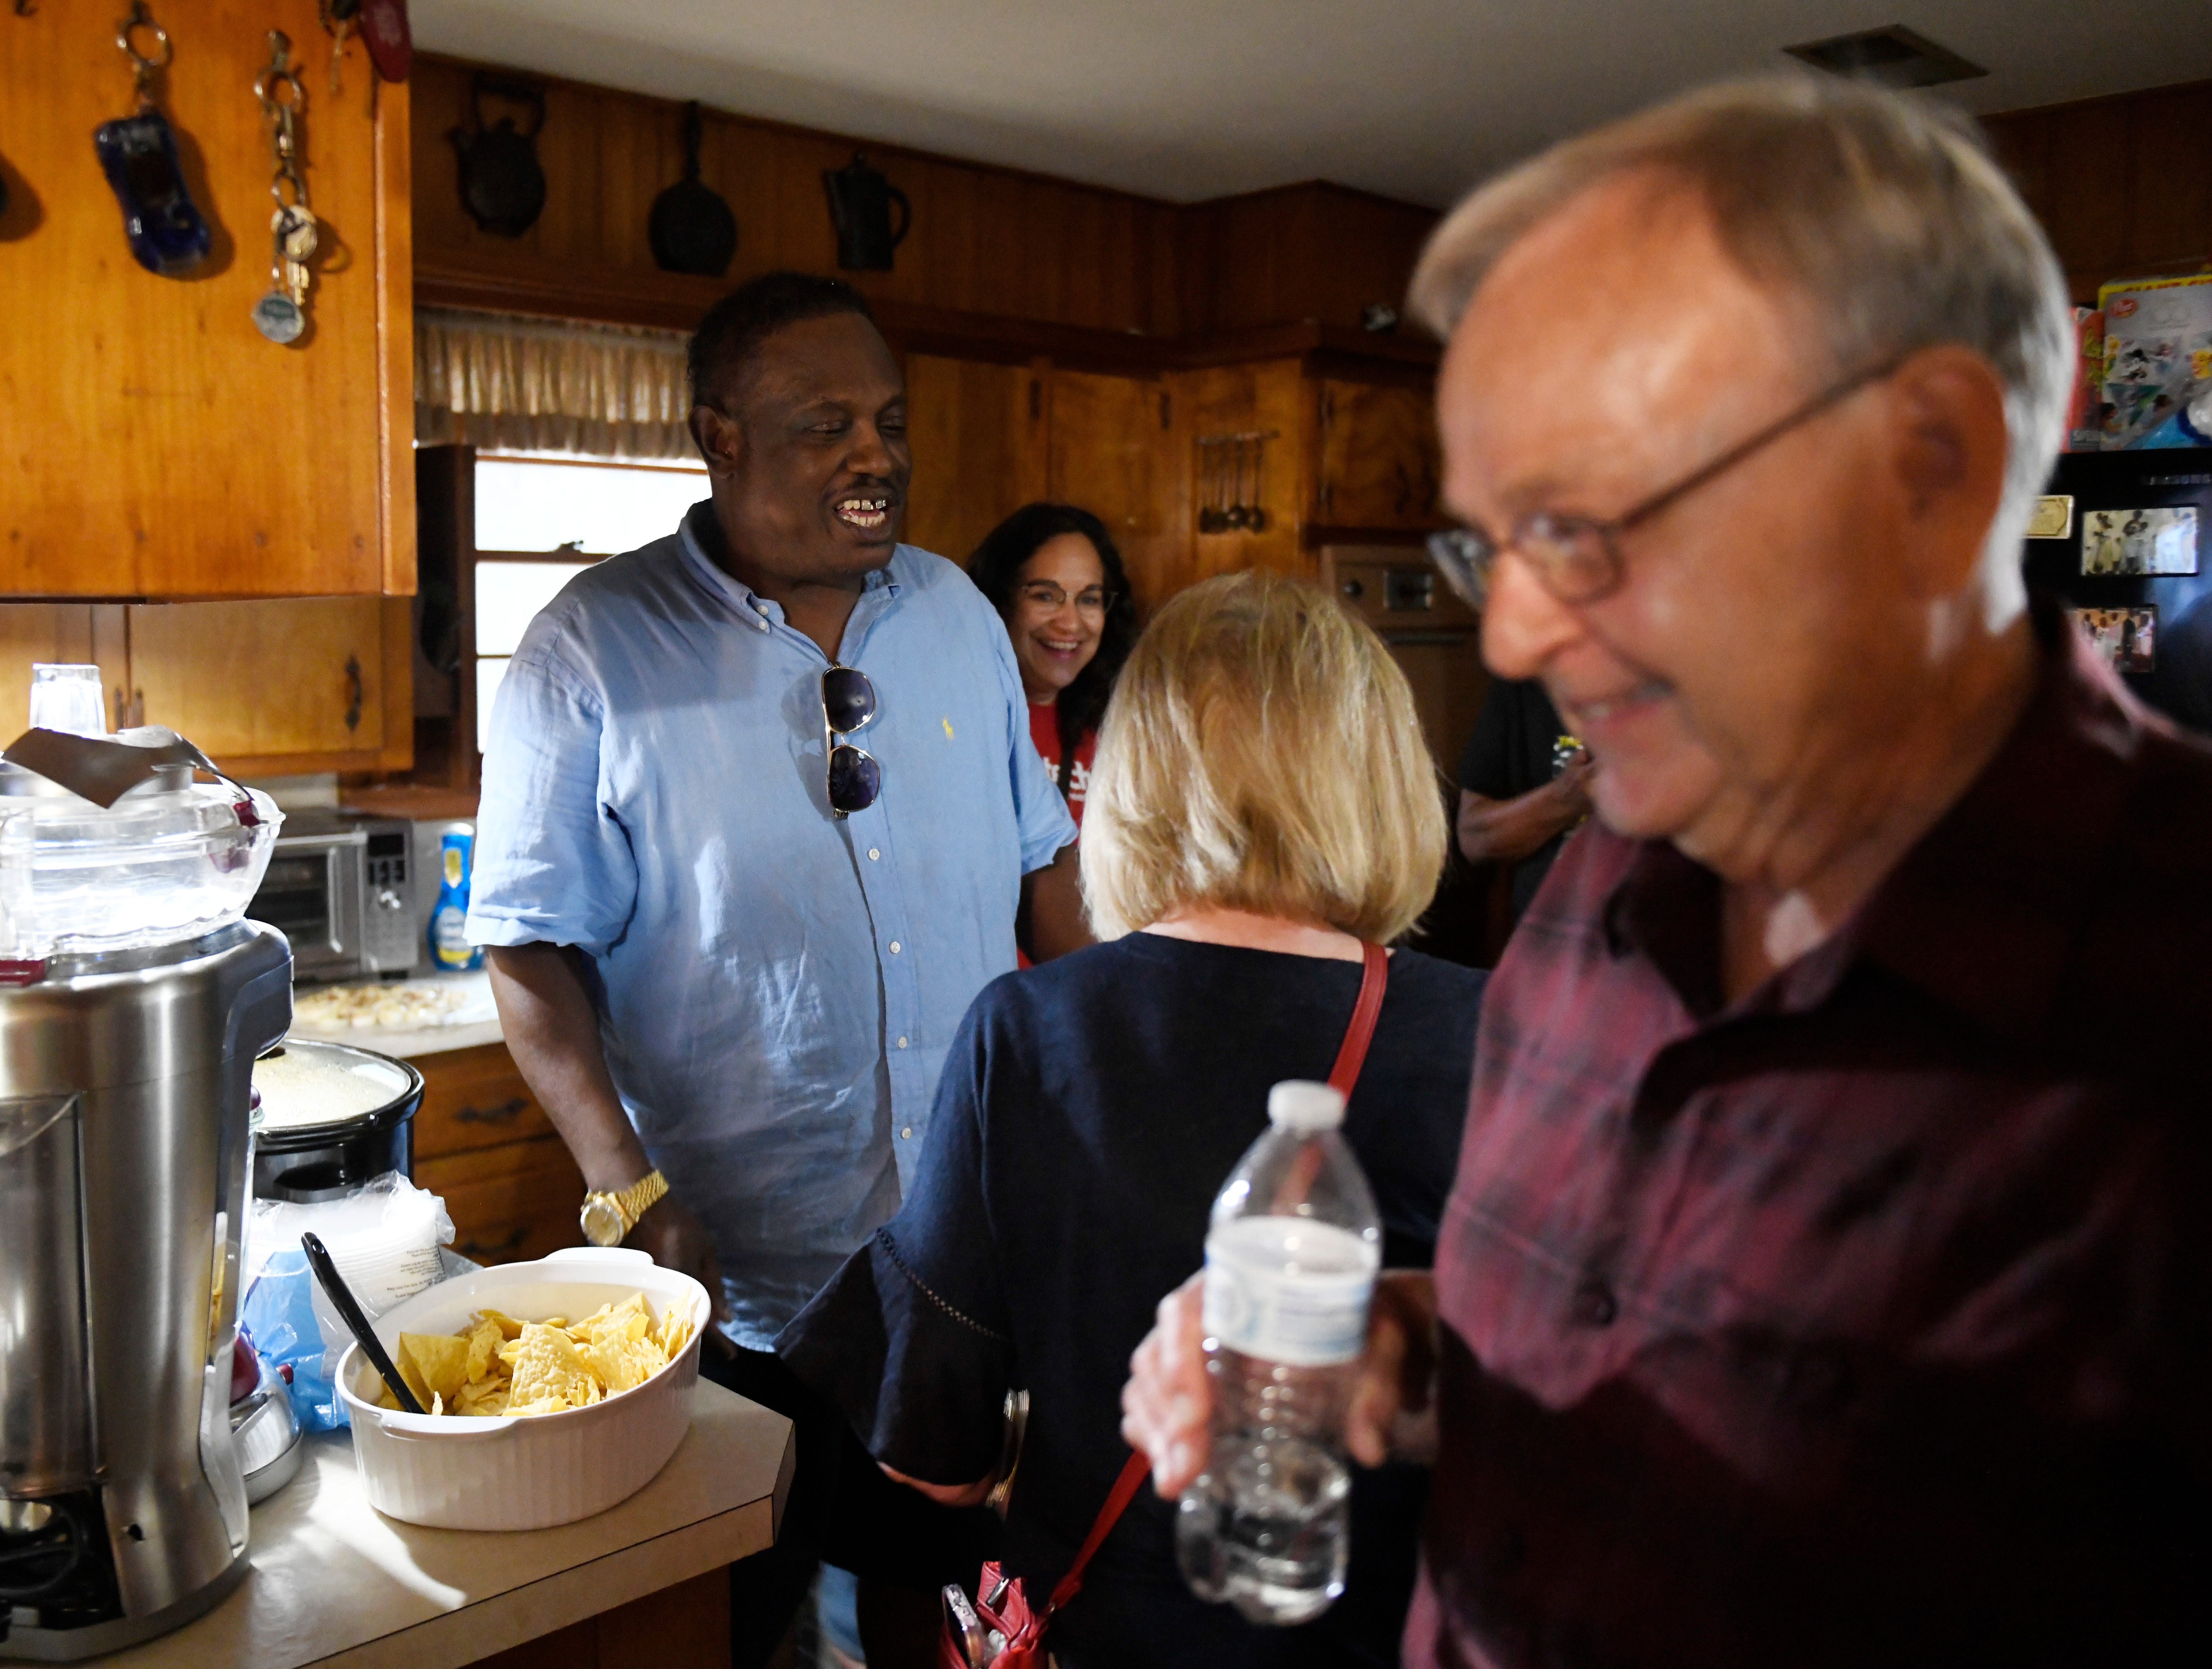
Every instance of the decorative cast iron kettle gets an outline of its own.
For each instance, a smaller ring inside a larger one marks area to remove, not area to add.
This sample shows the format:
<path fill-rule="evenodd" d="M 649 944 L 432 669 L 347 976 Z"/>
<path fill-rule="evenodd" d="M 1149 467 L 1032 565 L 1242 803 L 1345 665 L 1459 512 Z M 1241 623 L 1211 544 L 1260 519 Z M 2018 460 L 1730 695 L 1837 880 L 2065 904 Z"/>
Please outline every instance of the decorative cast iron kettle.
<path fill-rule="evenodd" d="M 890 270 L 893 264 L 893 252 L 911 228 L 912 209 L 907 197 L 866 161 L 864 154 L 856 153 L 853 161 L 842 170 L 823 172 L 823 176 L 837 235 L 839 266 L 848 270 Z M 893 230 L 890 210 L 895 203 L 899 211 L 898 224 Z"/>
<path fill-rule="evenodd" d="M 546 179 L 534 150 L 534 140 L 544 123 L 544 88 L 536 83 L 478 72 L 472 82 L 471 97 L 471 129 L 454 128 L 450 136 L 459 153 L 460 187 L 464 205 L 482 230 L 502 236 L 519 236 L 534 223 L 545 205 Z M 480 103 L 487 94 L 529 106 L 535 115 L 527 131 L 518 131 L 512 116 L 502 116 L 495 126 L 484 126 Z"/>

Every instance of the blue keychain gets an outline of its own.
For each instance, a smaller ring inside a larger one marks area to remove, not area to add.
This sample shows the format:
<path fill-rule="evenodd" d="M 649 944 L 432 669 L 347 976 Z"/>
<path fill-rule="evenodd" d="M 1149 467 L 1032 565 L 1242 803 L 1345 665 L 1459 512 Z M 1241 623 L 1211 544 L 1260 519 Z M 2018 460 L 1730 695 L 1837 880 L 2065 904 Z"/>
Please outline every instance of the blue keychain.
<path fill-rule="evenodd" d="M 174 130 L 151 96 L 153 77 L 170 62 L 173 53 L 169 34 L 149 16 L 143 0 L 133 0 L 131 15 L 118 27 L 117 45 L 133 65 L 137 107 L 136 114 L 102 124 L 93 136 L 100 163 L 124 213 L 125 233 L 134 258 L 145 270 L 161 276 L 179 276 L 199 265 L 210 253 L 212 240 L 210 224 L 192 201 L 182 175 Z M 142 52 L 133 38 L 142 33 L 152 39 L 151 52 Z"/>

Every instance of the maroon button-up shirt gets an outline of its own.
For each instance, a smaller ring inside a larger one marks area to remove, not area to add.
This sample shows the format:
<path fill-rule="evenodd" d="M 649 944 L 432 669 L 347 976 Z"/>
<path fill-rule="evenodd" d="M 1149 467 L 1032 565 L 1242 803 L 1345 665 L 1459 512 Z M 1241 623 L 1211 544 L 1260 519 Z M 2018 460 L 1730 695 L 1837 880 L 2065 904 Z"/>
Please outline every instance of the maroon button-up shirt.
<path fill-rule="evenodd" d="M 1562 856 L 1488 988 L 1462 1158 L 1438 1246 L 1442 1435 L 1423 1583 L 1406 1636 L 1410 1666 L 1723 1666 L 2212 1662 L 2212 750 L 2143 712 L 2050 615 L 2039 614 L 2045 664 L 2032 705 L 1984 774 L 1838 935 L 1732 1005 L 1722 998 L 1718 880 L 1670 848 L 1584 830 Z"/>

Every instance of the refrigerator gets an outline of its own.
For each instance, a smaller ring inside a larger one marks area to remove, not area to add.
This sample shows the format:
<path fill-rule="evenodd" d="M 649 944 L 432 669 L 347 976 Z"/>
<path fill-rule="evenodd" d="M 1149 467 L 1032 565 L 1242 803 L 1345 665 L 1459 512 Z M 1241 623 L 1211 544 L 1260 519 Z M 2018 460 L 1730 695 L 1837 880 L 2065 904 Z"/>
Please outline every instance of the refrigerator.
<path fill-rule="evenodd" d="M 2038 521 L 2023 549 L 2029 585 L 2060 598 L 2131 689 L 2148 705 L 2197 731 L 2212 732 L 2212 448 L 2068 453 L 2059 459 Z"/>

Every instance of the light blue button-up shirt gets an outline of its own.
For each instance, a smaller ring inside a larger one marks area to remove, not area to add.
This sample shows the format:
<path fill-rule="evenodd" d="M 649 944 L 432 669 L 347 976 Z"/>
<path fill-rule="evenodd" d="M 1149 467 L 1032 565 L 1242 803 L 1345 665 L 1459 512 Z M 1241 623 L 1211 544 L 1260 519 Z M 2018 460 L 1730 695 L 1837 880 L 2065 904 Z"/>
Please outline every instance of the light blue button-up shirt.
<path fill-rule="evenodd" d="M 878 694 L 878 718 L 850 739 L 878 760 L 883 787 L 875 806 L 839 822 L 827 806 L 819 647 L 705 555 L 687 523 L 674 535 L 581 573 L 527 628 L 498 692 L 485 763 L 468 932 L 479 944 L 571 944 L 588 953 L 597 976 L 601 1038 L 617 1091 L 652 1160 L 713 1235 L 740 1344 L 760 1350 L 897 1205 L 922 1144 L 939 1072 L 960 1018 L 981 986 L 1014 965 L 1018 880 L 1075 838 L 1073 824 L 1033 745 L 1011 643 L 997 615 L 953 563 L 906 545 L 867 580 L 846 628 L 838 658 L 866 672 Z"/>

